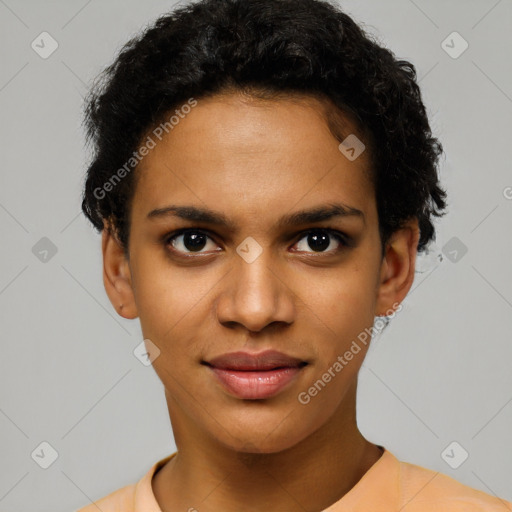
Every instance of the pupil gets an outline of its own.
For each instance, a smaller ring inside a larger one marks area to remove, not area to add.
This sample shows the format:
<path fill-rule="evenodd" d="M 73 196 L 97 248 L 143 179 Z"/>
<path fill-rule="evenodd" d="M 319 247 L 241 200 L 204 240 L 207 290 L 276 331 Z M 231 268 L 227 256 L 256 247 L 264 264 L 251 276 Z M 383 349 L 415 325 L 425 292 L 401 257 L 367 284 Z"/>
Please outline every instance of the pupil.
<path fill-rule="evenodd" d="M 205 235 L 201 234 L 193 233 L 185 233 L 183 242 L 187 250 L 194 251 L 201 250 L 204 246 L 206 241 L 205 239 Z"/>
<path fill-rule="evenodd" d="M 198 251 L 204 248 L 206 240 L 204 235 L 195 233 L 186 233 L 184 236 L 184 244 L 187 250 L 194 251 Z M 329 245 L 329 236 L 326 234 L 308 234 L 308 243 L 311 248 L 315 251 L 320 252 L 326 249 Z"/>
<path fill-rule="evenodd" d="M 315 251 L 321 251 L 326 249 L 329 245 L 329 236 L 324 233 L 319 235 L 315 234 L 308 234 L 308 243 L 311 248 Z"/>

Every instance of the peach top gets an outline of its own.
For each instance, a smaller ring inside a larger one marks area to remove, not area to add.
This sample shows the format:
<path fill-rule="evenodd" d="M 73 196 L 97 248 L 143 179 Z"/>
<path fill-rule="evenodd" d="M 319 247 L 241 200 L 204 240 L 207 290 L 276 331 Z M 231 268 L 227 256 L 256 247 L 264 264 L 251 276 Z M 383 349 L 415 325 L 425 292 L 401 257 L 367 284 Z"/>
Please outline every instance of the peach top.
<path fill-rule="evenodd" d="M 370 511 L 387 512 L 430 512 L 434 511 L 451 512 L 512 512 L 512 503 L 462 484 L 448 476 L 416 465 L 399 461 L 392 453 L 384 449 L 382 456 L 363 476 L 355 486 L 339 500 L 322 512 L 366 512 Z M 157 512 L 162 512 L 155 498 L 151 483 L 154 475 L 176 452 L 154 464 L 140 481 L 122 488 L 76 512 Z M 192 504 L 189 510 L 201 510 L 201 503 Z"/>

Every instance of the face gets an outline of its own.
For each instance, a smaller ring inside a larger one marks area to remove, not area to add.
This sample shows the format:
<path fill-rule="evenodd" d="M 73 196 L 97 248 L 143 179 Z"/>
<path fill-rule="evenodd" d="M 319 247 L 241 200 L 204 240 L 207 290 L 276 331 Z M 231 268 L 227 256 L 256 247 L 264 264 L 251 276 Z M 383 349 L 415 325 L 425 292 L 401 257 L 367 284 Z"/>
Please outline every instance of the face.
<path fill-rule="evenodd" d="M 244 100 L 234 94 L 203 99 L 152 149 L 137 168 L 138 178 L 131 213 L 129 256 L 114 269 L 115 243 L 104 233 L 104 253 L 107 270 L 106 285 L 112 302 L 125 302 L 124 316 L 140 318 L 143 335 L 161 350 L 153 365 L 164 386 L 173 424 L 190 427 L 227 447 L 243 452 L 249 446 L 270 454 L 297 444 L 342 414 L 369 345 L 358 342 L 357 354 L 353 343 L 363 331 L 373 325 L 374 316 L 390 309 L 409 290 L 403 263 L 418 238 L 396 238 L 395 251 L 382 258 L 374 189 L 368 177 L 368 158 L 364 152 L 354 161 L 347 159 L 329 130 L 316 100 Z M 242 351 L 257 354 L 273 349 L 301 362 L 294 368 L 267 373 L 251 385 L 233 373 L 216 371 L 205 363 L 227 353 Z"/>

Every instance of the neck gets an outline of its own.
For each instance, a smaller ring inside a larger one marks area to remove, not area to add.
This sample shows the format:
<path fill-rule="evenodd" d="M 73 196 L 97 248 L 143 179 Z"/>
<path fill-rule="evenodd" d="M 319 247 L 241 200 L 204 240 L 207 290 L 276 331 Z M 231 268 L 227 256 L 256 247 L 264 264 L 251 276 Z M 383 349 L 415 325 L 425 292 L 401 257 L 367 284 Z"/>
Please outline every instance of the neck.
<path fill-rule="evenodd" d="M 197 509 L 202 512 L 260 511 L 265 509 L 290 511 L 323 510 L 343 497 L 378 459 L 382 453 L 379 448 L 365 439 L 357 428 L 355 409 L 355 383 L 332 418 L 312 434 L 292 447 L 278 452 L 259 453 L 256 446 L 251 450 L 237 450 L 220 444 L 200 431 L 186 415 L 170 413 L 178 453 L 156 474 L 153 480 L 153 491 L 162 511 Z M 176 411 L 177 405 L 168 397 L 169 411 Z"/>

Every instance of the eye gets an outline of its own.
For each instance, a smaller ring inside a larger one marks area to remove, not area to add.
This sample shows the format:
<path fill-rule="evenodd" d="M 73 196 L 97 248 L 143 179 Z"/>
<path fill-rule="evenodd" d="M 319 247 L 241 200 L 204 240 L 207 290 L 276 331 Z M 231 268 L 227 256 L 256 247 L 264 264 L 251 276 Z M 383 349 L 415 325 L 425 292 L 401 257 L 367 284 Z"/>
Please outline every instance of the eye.
<path fill-rule="evenodd" d="M 313 252 L 322 253 L 327 252 L 327 253 L 340 251 L 342 247 L 348 245 L 344 237 L 340 232 L 328 229 L 315 229 L 307 232 L 299 241 L 296 245 L 298 246 L 298 251 L 303 252 L 312 252 L 307 250 L 307 247 L 311 248 Z M 305 239 L 305 243 L 301 241 Z"/>
<path fill-rule="evenodd" d="M 217 244 L 213 241 L 212 237 L 202 230 L 194 229 L 184 229 L 164 237 L 164 244 L 172 252 L 185 255 L 198 255 L 221 251 Z M 335 230 L 329 229 L 315 229 L 305 232 L 296 244 L 298 252 L 331 253 L 335 253 L 349 245 L 348 241 L 344 234 Z"/>
<path fill-rule="evenodd" d="M 171 246 L 171 250 L 175 252 L 187 254 L 200 253 L 201 255 L 203 249 L 208 246 L 209 241 L 214 242 L 209 235 L 202 231 L 196 230 L 183 230 L 169 237 L 167 237 L 165 241 L 166 245 Z M 204 252 L 208 252 L 214 250 L 218 246 L 214 243 L 210 243 L 211 247 Z"/>

